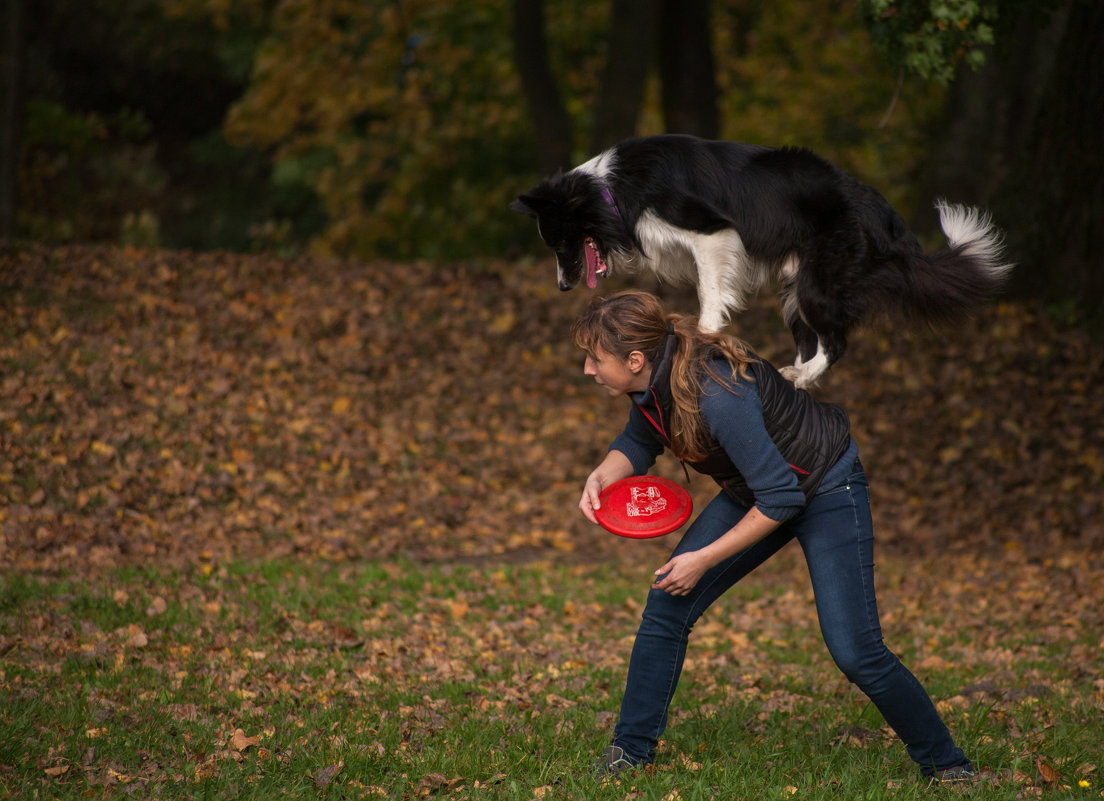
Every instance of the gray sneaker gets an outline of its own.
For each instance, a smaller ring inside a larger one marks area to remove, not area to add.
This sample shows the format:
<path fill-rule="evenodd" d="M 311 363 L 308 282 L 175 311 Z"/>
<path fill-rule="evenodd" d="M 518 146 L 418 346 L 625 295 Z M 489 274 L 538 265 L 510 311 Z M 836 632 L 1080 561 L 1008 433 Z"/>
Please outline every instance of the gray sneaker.
<path fill-rule="evenodd" d="M 962 765 L 939 771 L 936 771 L 934 775 L 930 777 L 929 788 L 948 786 L 966 786 L 974 783 L 976 776 L 972 767 L 967 763 Z"/>
<path fill-rule="evenodd" d="M 601 779 L 615 776 L 625 771 L 635 769 L 639 763 L 632 762 L 621 747 L 610 745 L 604 751 L 593 767 L 592 774 L 596 779 Z"/>

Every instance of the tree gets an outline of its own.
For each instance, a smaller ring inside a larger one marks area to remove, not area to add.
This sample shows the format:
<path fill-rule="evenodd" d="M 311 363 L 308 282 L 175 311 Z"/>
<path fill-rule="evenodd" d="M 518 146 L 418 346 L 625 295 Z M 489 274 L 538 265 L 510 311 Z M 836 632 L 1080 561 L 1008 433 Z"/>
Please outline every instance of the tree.
<path fill-rule="evenodd" d="M 25 65 L 25 12 L 22 0 L 4 0 L 0 10 L 0 28 L 3 32 L 3 42 L 0 46 L 0 241 L 15 235 L 16 191 L 20 146 L 20 134 L 22 125 Z"/>
<path fill-rule="evenodd" d="M 636 133 L 649 76 L 658 68 L 662 89 L 662 104 L 667 130 L 715 138 L 719 130 L 715 68 L 710 30 L 710 0 L 612 0 L 602 75 L 594 105 L 588 153 L 597 153 Z M 536 29 L 543 25 L 543 0 L 514 0 L 514 34 L 517 65 L 537 133 L 538 145 L 546 171 L 572 166 L 572 161 L 563 159 L 571 154 L 573 133 L 550 68 L 543 34 Z"/>
<path fill-rule="evenodd" d="M 670 131 L 712 138 L 719 137 L 720 125 L 717 98 L 716 64 L 710 34 L 710 0 L 666 0 L 662 5 L 660 32 L 660 72 L 662 84 L 662 101 L 664 117 Z"/>
<path fill-rule="evenodd" d="M 300 232 L 321 215 L 310 215 L 312 196 L 287 197 L 267 181 L 270 166 L 262 153 L 232 149 L 220 136 L 227 105 L 244 89 L 256 36 L 254 27 L 237 22 L 246 0 L 222 4 L 227 23 L 217 29 L 207 18 L 186 18 L 176 6 L 188 0 L 0 0 L 0 49 L 0 219 L 21 238 L 43 241 L 105 241 L 174 247 L 247 249 L 260 238 L 253 233 L 290 206 Z M 12 197 L 18 184 L 18 208 Z"/>
<path fill-rule="evenodd" d="M 1040 69 L 1047 77 L 1039 86 L 1039 97 L 1029 122 L 1027 146 L 1010 152 L 1007 176 L 1000 182 L 993 197 L 994 210 L 1007 222 L 1010 247 L 1025 263 L 1015 275 L 1014 287 L 1021 295 L 1057 301 L 1073 299 L 1085 311 L 1104 322 L 1104 226 L 1104 157 L 1099 146 L 1104 120 L 1104 76 L 1099 65 L 1100 32 L 1104 29 L 1104 5 L 1094 0 L 1070 0 L 1054 18 L 1051 33 L 1058 43 L 1048 68 Z"/>
<path fill-rule="evenodd" d="M 339 0 L 250 0 L 260 32 L 247 88 L 229 109 L 223 129 L 230 142 L 270 156 L 275 185 L 299 187 L 316 195 L 326 219 L 310 244 L 318 253 L 376 258 L 462 258 L 540 251 L 529 224 L 504 210 L 509 200 L 544 174 L 574 165 L 603 145 L 634 135 L 674 131 L 812 147 L 896 195 L 908 190 L 905 178 L 917 155 L 920 127 L 932 103 L 907 86 L 891 120 L 880 128 L 896 80 L 873 68 L 877 59 L 855 16 L 853 0 L 655 0 L 634 3 L 611 0 L 512 0 L 512 13 L 503 15 L 501 0 L 390 0 L 368 3 Z M 226 0 L 174 0 L 175 7 L 216 20 L 227 12 Z"/>
<path fill-rule="evenodd" d="M 635 133 L 645 90 L 645 84 L 653 65 L 660 25 L 661 0 L 612 0 L 611 16 L 608 28 L 607 54 L 593 114 L 594 121 L 588 152 L 596 153 Z"/>
<path fill-rule="evenodd" d="M 977 70 L 986 60 L 984 47 L 994 42 L 994 26 L 1000 15 L 1001 2 L 1018 2 L 1022 0 L 942 0 L 925 4 L 914 0 L 862 0 L 860 10 L 873 38 L 882 43 L 884 54 L 890 62 L 922 78 L 948 84 L 953 80 L 958 63 L 965 63 Z"/>
<path fill-rule="evenodd" d="M 520 79 L 524 87 L 530 113 L 533 120 L 538 157 L 543 171 L 551 173 L 570 164 L 572 131 L 571 121 L 549 64 L 544 0 L 513 0 L 513 26 L 514 58 Z"/>
<path fill-rule="evenodd" d="M 1104 270 L 1099 269 L 1104 241 L 1104 158 L 1098 145 L 1104 120 L 1104 75 L 1098 65 L 1100 31 L 1104 29 L 1104 5 L 1096 0 L 998 0 L 961 5 L 979 11 L 985 18 L 972 17 L 946 30 L 912 18 L 906 26 L 897 12 L 916 5 L 888 0 L 868 0 L 867 6 L 880 5 L 886 20 L 872 23 L 888 49 L 939 54 L 939 58 L 913 60 L 913 69 L 937 79 L 954 75 L 943 118 L 934 135 L 925 175 L 928 188 L 956 199 L 990 208 L 1006 231 L 1010 257 L 1018 263 L 1011 286 L 1019 295 L 1061 302 L 1073 301 L 1086 313 L 1104 319 Z"/>

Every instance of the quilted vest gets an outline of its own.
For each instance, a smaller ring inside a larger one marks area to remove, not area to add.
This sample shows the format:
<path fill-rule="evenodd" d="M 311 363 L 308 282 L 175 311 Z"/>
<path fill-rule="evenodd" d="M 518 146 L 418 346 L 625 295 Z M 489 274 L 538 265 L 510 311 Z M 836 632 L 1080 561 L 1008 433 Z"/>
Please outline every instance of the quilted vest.
<path fill-rule="evenodd" d="M 850 445 L 850 428 L 846 411 L 839 405 L 814 400 L 806 391 L 797 389 L 769 363 L 752 354 L 750 369 L 759 391 L 767 433 L 792 469 L 807 500 L 815 494 L 825 473 L 840 459 Z M 633 400 L 652 425 L 652 433 L 666 448 L 672 446 L 668 431 L 673 403 L 670 388 L 671 358 L 677 346 L 677 339 L 669 336 L 663 355 L 653 368 L 649 389 L 641 401 Z M 746 507 L 754 506 L 755 499 L 745 480 L 719 443 L 714 442 L 704 458 L 694 461 L 683 460 L 696 470 L 711 477 L 735 500 Z M 719 375 L 727 375 L 730 368 L 722 357 L 717 357 Z"/>

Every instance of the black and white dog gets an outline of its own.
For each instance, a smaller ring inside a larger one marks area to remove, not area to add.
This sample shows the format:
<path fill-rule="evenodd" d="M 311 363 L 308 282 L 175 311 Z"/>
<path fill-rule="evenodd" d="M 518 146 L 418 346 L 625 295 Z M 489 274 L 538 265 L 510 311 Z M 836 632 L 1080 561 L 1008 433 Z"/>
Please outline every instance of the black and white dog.
<path fill-rule="evenodd" d="M 697 283 L 701 330 L 719 331 L 773 275 L 782 276 L 783 313 L 798 348 L 795 363 L 782 371 L 800 387 L 810 386 L 844 353 L 849 331 L 862 320 L 885 311 L 933 323 L 954 320 L 998 291 L 1012 266 L 1002 260 L 1001 236 L 985 213 L 958 205 L 936 204 L 948 246 L 929 256 L 881 194 L 808 150 L 703 140 L 679 134 L 627 140 L 572 170 L 548 178 L 512 203 L 511 208 L 536 218 L 541 238 L 556 253 L 560 290 L 571 290 L 585 277 L 588 287 L 595 288 L 598 276 L 649 269 L 667 283 Z"/>

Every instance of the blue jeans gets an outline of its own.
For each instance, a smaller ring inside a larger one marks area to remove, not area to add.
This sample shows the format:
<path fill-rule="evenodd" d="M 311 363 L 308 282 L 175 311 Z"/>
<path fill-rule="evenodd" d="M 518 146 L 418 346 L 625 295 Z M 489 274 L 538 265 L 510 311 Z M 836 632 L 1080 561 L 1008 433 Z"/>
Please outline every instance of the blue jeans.
<path fill-rule="evenodd" d="M 925 775 L 968 763 L 962 750 L 957 747 L 924 688 L 883 643 L 874 588 L 873 536 L 868 484 L 858 459 L 846 484 L 820 491 L 797 517 L 785 523 L 764 539 L 707 572 L 689 595 L 677 597 L 658 590 L 651 590 L 633 648 L 614 744 L 622 747 L 633 762 L 652 762 L 681 672 L 690 631 L 703 612 L 726 591 L 795 537 L 802 547 L 810 574 L 821 630 L 831 656 L 844 675 L 872 700 Z M 675 549 L 675 553 L 697 550 L 725 534 L 748 510 L 722 492 L 701 512 Z"/>

